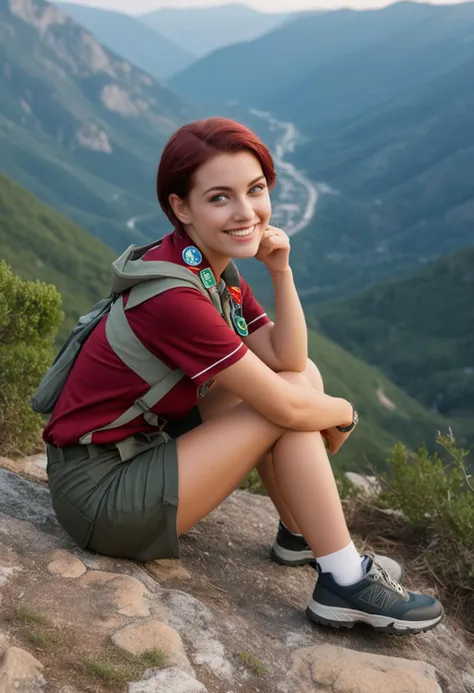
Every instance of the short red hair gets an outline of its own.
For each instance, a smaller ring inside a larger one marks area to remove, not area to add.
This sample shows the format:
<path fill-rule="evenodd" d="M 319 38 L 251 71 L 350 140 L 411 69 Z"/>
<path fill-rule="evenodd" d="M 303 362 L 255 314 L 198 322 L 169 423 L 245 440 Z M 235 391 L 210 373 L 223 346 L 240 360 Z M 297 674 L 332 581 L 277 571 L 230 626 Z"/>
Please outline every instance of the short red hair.
<path fill-rule="evenodd" d="M 173 213 L 169 200 L 170 194 L 175 194 L 184 200 L 192 189 L 194 175 L 199 167 L 220 153 L 236 153 L 242 151 L 248 151 L 258 159 L 270 189 L 274 186 L 276 179 L 274 163 L 269 149 L 249 128 L 232 120 L 219 117 L 208 118 L 183 125 L 167 142 L 160 161 L 157 177 L 157 196 L 162 209 L 173 225 L 181 226 Z"/>

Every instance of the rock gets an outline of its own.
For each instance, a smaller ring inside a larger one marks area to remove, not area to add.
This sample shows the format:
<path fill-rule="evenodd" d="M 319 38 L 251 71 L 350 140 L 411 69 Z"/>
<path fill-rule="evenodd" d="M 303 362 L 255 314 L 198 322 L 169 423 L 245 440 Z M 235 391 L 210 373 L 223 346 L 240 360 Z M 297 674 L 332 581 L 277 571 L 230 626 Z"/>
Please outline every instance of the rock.
<path fill-rule="evenodd" d="M 215 619 L 211 611 L 197 599 L 185 593 L 174 590 L 165 591 L 161 598 L 169 608 L 169 624 L 185 635 L 186 639 L 191 642 L 195 650 L 193 658 L 197 665 L 207 664 L 216 675 L 231 678 L 233 671 L 232 665 L 225 655 L 225 650 L 222 644 L 218 639 L 215 624 Z"/>
<path fill-rule="evenodd" d="M 9 636 L 6 632 L 0 631 L 0 659 L 2 658 L 10 645 L 10 640 Z"/>
<path fill-rule="evenodd" d="M 51 506 L 48 488 L 0 468 L 0 566 L 10 569 L 3 576 L 0 636 L 0 672 L 4 673 L 3 654 L 14 644 L 29 650 L 29 631 L 60 633 L 63 645 L 48 655 L 48 669 L 41 673 L 50 680 L 44 685 L 40 677 L 28 681 L 29 693 L 84 693 L 95 685 L 71 668 L 70 647 L 78 659 L 87 656 L 104 660 L 104 644 L 133 624 L 131 642 L 140 636 L 139 626 L 159 621 L 162 634 L 171 632 L 169 655 L 180 651 L 175 631 L 181 637 L 188 660 L 169 660 L 173 666 L 164 670 L 149 668 L 143 675 L 143 681 L 129 685 L 131 693 L 174 693 L 194 691 L 213 693 L 324 693 L 329 684 L 320 678 L 337 669 L 338 678 L 332 690 L 338 693 L 356 693 L 357 670 L 364 680 L 364 690 L 390 692 L 396 679 L 396 693 L 403 693 L 414 679 L 417 693 L 438 691 L 432 669 L 419 662 L 426 662 L 434 666 L 444 693 L 474 693 L 473 648 L 449 617 L 433 631 L 413 637 L 391 638 L 362 627 L 342 632 L 314 626 L 305 616 L 305 607 L 314 587 L 315 573 L 309 566 L 294 570 L 273 563 L 268 556 L 279 520 L 269 498 L 237 491 L 180 539 L 182 561 L 157 562 L 158 572 L 134 561 L 105 557 L 77 548 L 71 538 L 60 528 Z M 46 565 L 73 556 L 89 569 L 76 579 L 59 579 L 46 571 Z M 45 625 L 15 619 L 16 605 L 46 618 Z M 406 568 L 410 589 L 427 589 L 407 560 Z M 330 670 L 323 648 L 331 644 L 341 657 Z M 257 680 L 251 659 L 266 666 L 267 672 Z M 250 666 L 241 666 L 244 653 Z M 200 682 L 191 676 L 193 665 Z M 391 666 L 384 668 L 379 663 L 388 660 Z M 11 692 L 0 684 L 0 693 Z M 387 525 L 393 525 L 392 517 L 386 517 Z M 307 658 L 301 648 L 310 648 Z M 399 549 L 394 541 L 395 559 Z"/>
<path fill-rule="evenodd" d="M 181 637 L 178 632 L 169 626 L 153 619 L 147 622 L 142 622 L 133 624 L 122 629 L 115 633 L 112 637 L 114 644 L 124 649 L 133 654 L 140 654 L 147 651 L 157 649 L 163 651 L 166 661 L 167 666 L 175 665 L 191 674 L 194 673 L 192 668 L 186 655 Z"/>
<path fill-rule="evenodd" d="M 161 671 L 148 680 L 129 684 L 128 693 L 207 693 L 205 686 L 189 675 L 176 667 L 172 667 Z"/>
<path fill-rule="evenodd" d="M 52 558 L 53 560 L 48 564 L 47 569 L 52 575 L 57 575 L 66 578 L 74 579 L 83 575 L 87 570 L 84 564 L 73 554 L 65 550 L 59 550 L 53 554 Z"/>
<path fill-rule="evenodd" d="M 21 566 L 0 566 L 0 587 L 3 587 L 10 579 L 16 571 L 20 571 L 22 570 Z"/>
<path fill-rule="evenodd" d="M 16 647 L 10 647 L 6 652 L 2 663 L 0 667 L 0 693 L 42 693 L 46 682 L 42 672 L 44 669 L 43 665 L 28 652 Z"/>
<path fill-rule="evenodd" d="M 315 690 L 325 693 L 364 693 L 368 690 L 387 693 L 442 693 L 437 681 L 435 668 L 423 662 L 356 651 L 330 645 L 324 645 L 297 650 L 293 655 L 293 674 L 300 684 L 301 693 L 309 693 Z"/>
<path fill-rule="evenodd" d="M 465 671 L 462 675 L 462 680 L 466 687 L 468 693 L 474 693 L 474 677 L 473 675 L 466 672 Z"/>
<path fill-rule="evenodd" d="M 147 565 L 147 569 L 154 577 L 160 581 L 175 580 L 187 580 L 191 579 L 191 574 L 184 566 L 180 560 L 163 559 L 151 562 Z"/>
<path fill-rule="evenodd" d="M 144 602 L 144 598 L 147 591 L 143 583 L 134 577 L 99 571 L 89 571 L 79 579 L 80 584 L 87 587 L 100 586 L 104 585 L 106 590 L 109 589 L 113 590 L 112 600 L 119 614 L 132 617 L 146 617 L 150 615 L 149 609 Z"/>
<path fill-rule="evenodd" d="M 0 466 L 13 472 L 24 475 L 31 478 L 36 481 L 46 483 L 47 479 L 46 466 L 47 462 L 45 453 L 23 458 L 12 460 L 4 457 L 0 457 Z"/>
<path fill-rule="evenodd" d="M 359 474 L 360 473 L 347 472 L 346 476 L 351 483 L 362 493 L 367 496 L 374 496 L 378 494 L 381 490 L 381 485 L 375 476 L 371 476 Z"/>

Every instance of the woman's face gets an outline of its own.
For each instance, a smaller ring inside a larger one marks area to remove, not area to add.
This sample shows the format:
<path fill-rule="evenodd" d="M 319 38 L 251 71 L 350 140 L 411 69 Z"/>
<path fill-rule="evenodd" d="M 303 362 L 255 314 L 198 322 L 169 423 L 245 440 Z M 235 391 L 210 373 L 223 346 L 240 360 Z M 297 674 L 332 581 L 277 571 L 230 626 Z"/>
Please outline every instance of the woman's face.
<path fill-rule="evenodd" d="M 268 225 L 271 214 L 271 205 L 268 187 L 259 161 L 254 155 L 246 151 L 235 153 L 220 153 L 199 168 L 194 177 L 194 185 L 187 199 L 183 201 L 175 198 L 175 211 L 181 211 L 177 216 L 185 224 L 188 235 L 201 247 L 211 263 L 220 257 L 248 258 L 256 255 L 264 232 Z"/>

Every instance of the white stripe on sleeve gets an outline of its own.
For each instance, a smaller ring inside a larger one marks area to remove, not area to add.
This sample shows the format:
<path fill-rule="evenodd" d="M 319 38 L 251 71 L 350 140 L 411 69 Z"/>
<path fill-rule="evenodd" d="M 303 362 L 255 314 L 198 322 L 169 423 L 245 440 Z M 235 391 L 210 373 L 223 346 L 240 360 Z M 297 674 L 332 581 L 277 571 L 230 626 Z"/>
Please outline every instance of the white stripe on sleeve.
<path fill-rule="evenodd" d="M 236 353 L 244 346 L 243 342 L 239 344 L 239 345 L 236 349 L 229 354 L 202 371 L 191 378 L 193 379 L 197 378 L 220 364 L 224 361 L 232 356 Z"/>
<path fill-rule="evenodd" d="M 268 314 L 264 313 L 263 314 L 259 316 L 253 320 L 251 322 L 247 323 L 247 327 L 251 326 L 253 324 L 264 317 L 268 316 L 266 315 Z"/>

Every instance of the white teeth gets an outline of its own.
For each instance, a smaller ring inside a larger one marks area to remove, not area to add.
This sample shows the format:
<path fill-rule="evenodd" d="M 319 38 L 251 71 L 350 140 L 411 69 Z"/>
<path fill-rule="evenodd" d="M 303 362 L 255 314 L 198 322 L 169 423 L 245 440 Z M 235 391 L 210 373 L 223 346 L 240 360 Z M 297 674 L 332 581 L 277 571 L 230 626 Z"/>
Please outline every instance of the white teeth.
<path fill-rule="evenodd" d="M 244 237 L 252 234 L 254 230 L 255 226 L 249 227 L 251 228 L 235 231 L 227 231 L 228 234 L 233 236 L 240 237 Z"/>

